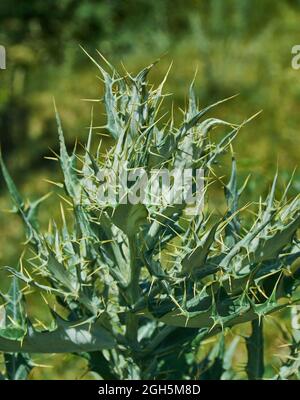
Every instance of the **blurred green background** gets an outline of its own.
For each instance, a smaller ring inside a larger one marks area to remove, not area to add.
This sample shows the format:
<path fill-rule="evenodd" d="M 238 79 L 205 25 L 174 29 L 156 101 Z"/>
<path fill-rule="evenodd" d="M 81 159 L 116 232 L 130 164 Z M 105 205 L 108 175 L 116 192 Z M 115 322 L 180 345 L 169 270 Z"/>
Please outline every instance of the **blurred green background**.
<path fill-rule="evenodd" d="M 58 149 L 53 103 L 54 96 L 62 117 L 68 145 L 72 147 L 76 138 L 83 142 L 86 138 L 92 104 L 97 125 L 103 124 L 103 109 L 100 103 L 92 103 L 82 99 L 101 99 L 103 89 L 95 67 L 81 49 L 80 44 L 95 57 L 95 49 L 100 50 L 110 62 L 122 70 L 122 62 L 128 71 L 134 73 L 160 57 L 159 62 L 150 75 L 150 80 L 156 84 L 162 79 L 172 61 L 173 65 L 165 90 L 174 95 L 166 101 L 166 107 L 174 101 L 175 116 L 181 117 L 177 107 L 184 106 L 188 87 L 197 68 L 196 89 L 201 105 L 205 106 L 217 100 L 239 93 L 238 97 L 220 106 L 213 114 L 238 124 L 258 111 L 264 112 L 243 129 L 234 146 L 242 179 L 250 172 L 252 176 L 246 195 L 257 199 L 268 187 L 278 165 L 282 186 L 286 183 L 299 163 L 300 135 L 300 71 L 291 67 L 291 48 L 300 42 L 300 0 L 294 0 L 183 0 L 30 0 L 0 0 L 0 45 L 5 46 L 7 53 L 7 70 L 0 70 L 0 139 L 3 155 L 22 192 L 26 195 L 34 197 L 54 189 L 45 179 L 57 180 L 58 167 L 54 162 L 43 158 Z M 22 250 L 23 233 L 18 218 L 5 212 L 10 206 L 2 178 L 0 184 L 0 265 L 15 265 Z M 42 359 L 41 364 L 49 366 L 36 369 L 33 378 L 89 378 L 80 359 L 68 355 L 64 357 L 53 356 Z M 48 199 L 41 211 L 42 219 L 46 224 L 49 217 L 56 213 L 53 195 Z M 298 193 L 300 188 L 300 173 L 297 168 L 290 194 Z M 271 341 L 269 357 L 271 365 L 278 346 L 277 341 Z M 0 285 L 5 286 L 4 273 L 0 271 Z"/>

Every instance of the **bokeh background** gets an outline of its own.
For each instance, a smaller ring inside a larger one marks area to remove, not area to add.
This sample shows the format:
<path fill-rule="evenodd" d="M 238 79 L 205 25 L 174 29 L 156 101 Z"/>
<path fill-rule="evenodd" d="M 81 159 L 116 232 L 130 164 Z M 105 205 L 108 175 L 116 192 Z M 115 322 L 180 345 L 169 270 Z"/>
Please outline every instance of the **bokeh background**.
<path fill-rule="evenodd" d="M 205 106 L 217 100 L 239 93 L 235 99 L 225 103 L 214 112 L 216 116 L 238 124 L 262 109 L 261 114 L 243 129 L 234 146 L 242 179 L 250 172 L 252 176 L 246 194 L 250 198 L 257 198 L 266 191 L 278 166 L 281 186 L 286 184 L 299 164 L 300 136 L 300 71 L 291 67 L 291 48 L 300 42 L 300 0 L 163 0 L 157 1 L 138 0 L 0 0 L 0 42 L 7 50 L 7 70 L 0 70 L 0 139 L 3 155 L 12 174 L 25 196 L 36 197 L 53 190 L 53 186 L 46 179 L 59 180 L 58 164 L 45 158 L 58 149 L 53 103 L 54 97 L 62 117 L 68 147 L 73 147 L 75 139 L 85 141 L 90 120 L 91 104 L 94 104 L 95 121 L 99 126 L 104 122 L 101 103 L 91 103 L 83 99 L 101 99 L 103 89 L 95 67 L 81 49 L 80 45 L 96 57 L 95 49 L 100 50 L 110 62 L 122 70 L 122 63 L 131 74 L 160 58 L 150 76 L 151 82 L 156 83 L 162 79 L 172 61 L 173 65 L 166 87 L 166 92 L 174 94 L 165 103 L 175 102 L 175 118 L 180 118 L 178 108 L 184 106 L 188 87 L 197 69 L 196 88 L 200 103 Z M 17 218 L 6 211 L 10 206 L 2 178 L 0 182 L 0 266 L 15 265 L 23 248 L 23 231 Z M 42 366 L 35 369 L 32 378 L 90 378 L 81 359 L 68 355 L 62 357 L 55 355 L 36 359 Z M 41 221 L 47 225 L 48 218 L 56 214 L 55 192 L 44 204 L 41 210 Z M 273 339 L 267 356 L 270 366 L 276 362 L 274 356 L 280 343 Z M 296 170 L 290 194 L 298 193 L 300 188 L 300 171 Z M 6 281 L 4 272 L 0 269 L 0 286 L 5 287 Z M 32 294 L 31 307 L 38 309 L 38 303 Z"/>

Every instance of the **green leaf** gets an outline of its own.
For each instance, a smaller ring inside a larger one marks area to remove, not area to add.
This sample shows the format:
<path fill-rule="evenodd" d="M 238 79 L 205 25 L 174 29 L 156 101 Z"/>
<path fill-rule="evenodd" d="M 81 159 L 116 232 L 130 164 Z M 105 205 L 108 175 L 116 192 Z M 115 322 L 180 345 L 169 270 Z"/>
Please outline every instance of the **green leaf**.
<path fill-rule="evenodd" d="M 71 322 L 62 320 L 57 317 L 57 326 L 56 330 L 52 331 L 36 332 L 32 326 L 29 326 L 27 332 L 22 341 L 3 338 L 0 337 L 0 351 L 9 352 L 40 353 L 69 353 L 81 351 L 86 352 L 95 351 L 105 349 L 111 349 L 115 347 L 116 343 L 114 336 L 107 329 L 103 328 L 101 320 L 93 322 L 89 321 L 75 321 Z"/>
<path fill-rule="evenodd" d="M 148 212 L 146 206 L 140 203 L 135 205 L 131 204 L 120 204 L 113 210 L 111 218 L 114 224 L 122 230 L 129 237 L 133 236 L 139 232 L 139 228 L 144 224 L 147 223 Z"/>
<path fill-rule="evenodd" d="M 64 176 L 64 183 L 67 194 L 72 198 L 75 204 L 78 204 L 80 197 L 80 190 L 79 181 L 76 170 L 76 159 L 75 155 L 69 156 L 66 146 L 63 132 L 62 125 L 59 114 L 56 108 L 55 102 L 54 101 L 55 112 L 59 138 L 60 146 L 60 162 L 61 166 Z"/>
<path fill-rule="evenodd" d="M 0 316 L 0 336 L 7 339 L 14 340 L 22 340 L 27 332 L 26 313 L 23 304 L 23 296 L 19 286 L 18 279 L 14 276 L 11 283 L 9 291 L 6 295 L 2 294 L 2 297 L 4 297 L 6 303 L 2 308 Z"/>
<path fill-rule="evenodd" d="M 15 353 L 9 354 L 11 353 L 5 353 L 4 355 L 6 370 L 6 374 L 9 380 L 27 380 L 29 374 L 33 367 L 33 364 L 30 358 L 27 354 Z"/>
<path fill-rule="evenodd" d="M 201 238 L 200 243 L 193 251 L 182 260 L 183 273 L 187 275 L 192 275 L 197 272 L 196 270 L 201 268 L 204 264 L 206 260 L 210 250 L 211 246 L 214 241 L 216 232 L 220 222 L 218 222 L 211 228 L 209 232 L 208 232 Z"/>
<path fill-rule="evenodd" d="M 7 186 L 10 194 L 14 202 L 18 209 L 23 209 L 24 205 L 24 204 L 23 200 L 16 187 L 4 163 L 4 162 L 1 151 L 0 152 L 0 163 L 3 176 Z"/>

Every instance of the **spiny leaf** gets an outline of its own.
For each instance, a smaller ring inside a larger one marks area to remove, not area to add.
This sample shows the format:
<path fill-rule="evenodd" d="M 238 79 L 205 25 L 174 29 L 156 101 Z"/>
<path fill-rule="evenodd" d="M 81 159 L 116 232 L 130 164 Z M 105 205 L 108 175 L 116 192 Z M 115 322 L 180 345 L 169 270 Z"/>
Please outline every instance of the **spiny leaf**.
<path fill-rule="evenodd" d="M 1 294 L 5 301 L 4 305 L 2 305 L 0 325 L 0 336 L 7 339 L 14 340 L 22 340 L 27 332 L 26 313 L 23 304 L 23 296 L 17 278 L 13 276 L 11 284 L 9 290 L 7 294 Z"/>
<path fill-rule="evenodd" d="M 135 205 L 129 204 L 120 204 L 113 210 L 111 218 L 114 224 L 120 228 L 127 236 L 132 236 L 138 233 L 140 226 L 147 223 L 148 212 L 146 207 L 140 203 Z"/>
<path fill-rule="evenodd" d="M 208 231 L 200 241 L 200 244 L 189 254 L 182 260 L 183 273 L 185 274 L 192 275 L 196 273 L 195 269 L 201 269 L 201 266 L 205 263 L 212 244 L 214 241 L 216 232 L 220 222 L 218 222 Z"/>

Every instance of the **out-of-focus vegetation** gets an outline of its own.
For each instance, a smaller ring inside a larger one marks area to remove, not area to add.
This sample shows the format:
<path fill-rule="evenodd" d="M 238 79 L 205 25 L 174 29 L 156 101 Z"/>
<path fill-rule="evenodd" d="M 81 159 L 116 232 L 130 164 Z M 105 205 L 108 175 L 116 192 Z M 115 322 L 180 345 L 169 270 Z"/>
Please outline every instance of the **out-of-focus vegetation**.
<path fill-rule="evenodd" d="M 86 138 L 92 104 L 94 108 L 95 125 L 102 125 L 102 105 L 98 102 L 87 102 L 82 99 L 99 99 L 102 95 L 102 84 L 96 76 L 97 72 L 78 45 L 93 53 L 98 49 L 116 65 L 124 63 L 128 71 L 134 72 L 160 58 L 150 77 L 154 84 L 161 80 L 172 60 L 173 70 L 165 90 L 176 93 L 174 108 L 175 118 L 182 118 L 178 108 L 185 105 L 188 86 L 197 70 L 196 89 L 203 106 L 225 97 L 239 93 L 238 97 L 218 108 L 218 117 L 235 122 L 240 122 L 260 110 L 264 110 L 238 137 L 235 149 L 242 178 L 251 172 L 252 176 L 246 196 L 252 197 L 252 193 L 264 192 L 278 165 L 282 186 L 286 183 L 299 163 L 300 137 L 298 131 L 300 123 L 300 71 L 291 68 L 291 48 L 300 41 L 300 0 L 283 0 L 279 2 L 254 0 L 164 0 L 160 1 L 134 0 L 30 0 L 2 0 L 0 4 L 0 44 L 5 46 L 7 51 L 7 70 L 0 70 L 0 140 L 3 154 L 9 167 L 25 194 L 38 195 L 54 189 L 44 179 L 57 174 L 58 168 L 54 162 L 43 158 L 50 155 L 49 146 L 57 152 L 57 140 L 52 99 L 54 95 L 63 120 L 68 146 L 72 147 L 76 138 L 80 141 Z M 17 218 L 0 211 L 0 265 L 16 263 L 23 235 Z M 78 373 L 59 371 L 55 361 L 55 368 L 35 370 L 34 377 L 79 377 Z M 2 179 L 0 181 L 0 210 L 9 208 Z M 52 204 L 52 195 L 41 209 L 46 224 Z M 298 193 L 300 186 L 300 172 L 296 170 L 291 192 Z M 0 285 L 5 284 L 0 270 Z M 277 353 L 275 348 L 270 354 Z"/>

